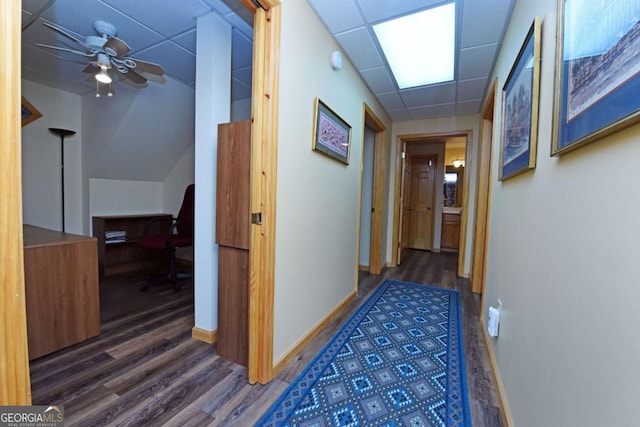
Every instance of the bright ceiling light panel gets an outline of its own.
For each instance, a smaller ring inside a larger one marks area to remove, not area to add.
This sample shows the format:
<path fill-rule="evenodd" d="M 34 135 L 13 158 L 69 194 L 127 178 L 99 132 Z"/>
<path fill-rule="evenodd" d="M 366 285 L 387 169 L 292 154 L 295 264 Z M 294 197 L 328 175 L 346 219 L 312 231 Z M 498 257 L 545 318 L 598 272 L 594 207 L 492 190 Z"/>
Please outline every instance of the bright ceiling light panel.
<path fill-rule="evenodd" d="M 455 3 L 450 3 L 417 13 L 381 23 L 374 26 L 374 30 L 400 89 L 450 81 L 454 79 L 455 25 Z"/>

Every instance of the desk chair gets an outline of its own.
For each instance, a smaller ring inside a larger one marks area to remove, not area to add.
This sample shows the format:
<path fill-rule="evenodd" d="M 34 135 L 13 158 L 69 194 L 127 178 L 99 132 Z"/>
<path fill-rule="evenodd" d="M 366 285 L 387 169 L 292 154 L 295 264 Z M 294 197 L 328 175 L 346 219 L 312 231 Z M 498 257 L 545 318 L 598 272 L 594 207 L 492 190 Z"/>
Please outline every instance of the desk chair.
<path fill-rule="evenodd" d="M 182 204 L 179 212 L 176 218 L 173 218 L 173 223 L 168 233 L 158 234 L 148 234 L 149 228 L 153 221 L 153 219 L 147 224 L 144 235 L 137 241 L 140 248 L 160 254 L 168 252 L 170 259 L 170 273 L 167 275 L 151 277 L 146 280 L 142 285 L 140 289 L 145 292 L 152 282 L 160 282 L 171 281 L 174 285 L 174 290 L 178 293 L 182 284 L 181 279 L 191 277 L 191 275 L 178 274 L 176 267 L 176 252 L 178 248 L 192 246 L 193 244 L 194 218 L 194 195 L 195 185 L 191 184 L 186 188 Z"/>

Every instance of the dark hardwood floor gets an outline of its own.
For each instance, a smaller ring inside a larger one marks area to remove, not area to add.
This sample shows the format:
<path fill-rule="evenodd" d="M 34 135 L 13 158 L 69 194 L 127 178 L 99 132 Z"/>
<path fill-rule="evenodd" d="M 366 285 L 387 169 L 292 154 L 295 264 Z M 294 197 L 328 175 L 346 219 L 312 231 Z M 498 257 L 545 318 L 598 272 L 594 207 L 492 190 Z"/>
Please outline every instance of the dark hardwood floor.
<path fill-rule="evenodd" d="M 140 426 L 251 426 L 269 407 L 306 364 L 315 356 L 332 334 L 357 308 L 375 287 L 387 277 L 461 290 L 467 378 L 473 426 L 502 427 L 498 400 L 487 352 L 480 328 L 477 298 L 470 292 L 468 280 L 456 277 L 456 255 L 411 251 L 401 267 L 386 270 L 380 277 L 361 272 L 358 297 L 268 385 L 248 385 L 245 368 L 218 357 L 214 346 L 190 339 L 193 322 L 193 287 L 187 283 L 179 294 L 161 286 L 149 290 L 149 295 L 138 291 L 139 278 L 123 278 L 101 283 L 101 299 L 112 307 L 103 307 L 102 332 L 100 336 L 31 362 L 33 404 L 64 405 L 66 426 L 96 426 L 117 425 Z"/>

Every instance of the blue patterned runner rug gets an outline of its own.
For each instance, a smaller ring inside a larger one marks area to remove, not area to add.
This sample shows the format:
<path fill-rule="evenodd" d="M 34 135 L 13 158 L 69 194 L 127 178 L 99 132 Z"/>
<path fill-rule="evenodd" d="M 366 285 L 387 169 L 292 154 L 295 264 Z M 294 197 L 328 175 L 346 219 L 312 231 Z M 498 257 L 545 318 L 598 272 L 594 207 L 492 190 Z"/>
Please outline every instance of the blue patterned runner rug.
<path fill-rule="evenodd" d="M 349 319 L 263 416 L 256 425 L 273 427 L 376 426 L 454 426 L 467 427 L 471 425 L 466 386 L 466 379 L 461 326 L 460 295 L 458 291 L 386 279 Z"/>

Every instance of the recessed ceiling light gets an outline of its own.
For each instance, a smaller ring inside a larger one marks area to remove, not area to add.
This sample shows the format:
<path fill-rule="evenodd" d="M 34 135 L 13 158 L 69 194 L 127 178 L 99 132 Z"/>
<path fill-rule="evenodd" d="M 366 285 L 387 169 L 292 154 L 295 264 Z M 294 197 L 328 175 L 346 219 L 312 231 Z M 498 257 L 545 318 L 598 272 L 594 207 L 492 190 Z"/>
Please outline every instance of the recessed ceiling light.
<path fill-rule="evenodd" d="M 391 68 L 397 83 L 400 89 L 450 81 L 454 79 L 455 37 L 455 4 L 454 2 L 381 23 L 373 26 L 380 45 Z"/>

